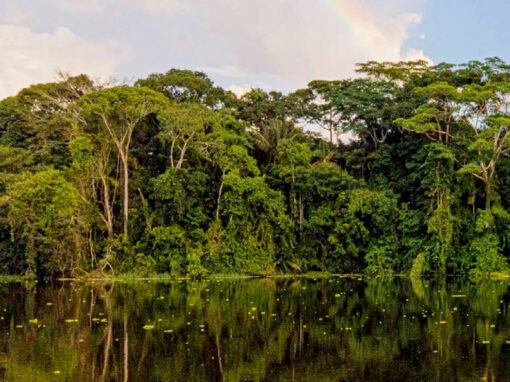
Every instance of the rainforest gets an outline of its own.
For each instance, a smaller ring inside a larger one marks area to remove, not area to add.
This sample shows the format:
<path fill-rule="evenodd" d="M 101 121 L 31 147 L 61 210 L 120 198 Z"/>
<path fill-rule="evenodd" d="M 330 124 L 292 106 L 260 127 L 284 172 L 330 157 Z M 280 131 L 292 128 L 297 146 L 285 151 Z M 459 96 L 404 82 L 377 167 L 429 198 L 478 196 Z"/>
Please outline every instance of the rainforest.
<path fill-rule="evenodd" d="M 43 279 L 124 275 L 160 275 L 200 277 L 217 274 L 269 275 L 313 272 L 383 274 L 503 274 L 507 271 L 510 245 L 510 66 L 497 57 L 463 64 L 430 64 L 425 61 L 395 62 L 368 62 L 356 65 L 357 75 L 351 79 L 311 81 L 307 87 L 288 93 L 253 89 L 240 96 L 215 85 L 204 72 L 174 69 L 125 84 L 106 83 L 81 75 L 61 74 L 56 82 L 33 85 L 0 102 L 0 273 Z"/>

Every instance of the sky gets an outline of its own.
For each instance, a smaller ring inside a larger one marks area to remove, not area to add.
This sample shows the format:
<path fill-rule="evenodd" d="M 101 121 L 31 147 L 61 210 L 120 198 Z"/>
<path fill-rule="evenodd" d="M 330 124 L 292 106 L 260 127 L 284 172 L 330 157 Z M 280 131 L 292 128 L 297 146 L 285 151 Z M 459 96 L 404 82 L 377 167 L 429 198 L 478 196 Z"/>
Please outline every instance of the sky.
<path fill-rule="evenodd" d="M 0 99 L 12 95 L 30 84 L 55 81 L 57 69 L 73 74 L 85 73 L 96 79 L 130 82 L 153 73 L 165 72 L 171 68 L 181 68 L 205 71 L 219 85 L 240 94 L 253 87 L 288 92 L 305 86 L 310 80 L 348 78 L 355 75 L 355 63 L 371 60 L 387 60 L 391 61 L 425 59 L 435 63 L 443 62 L 458 63 L 495 56 L 510 61 L 510 30 L 507 26 L 510 2 L 499 0 L 194 0 L 0 0 Z"/>

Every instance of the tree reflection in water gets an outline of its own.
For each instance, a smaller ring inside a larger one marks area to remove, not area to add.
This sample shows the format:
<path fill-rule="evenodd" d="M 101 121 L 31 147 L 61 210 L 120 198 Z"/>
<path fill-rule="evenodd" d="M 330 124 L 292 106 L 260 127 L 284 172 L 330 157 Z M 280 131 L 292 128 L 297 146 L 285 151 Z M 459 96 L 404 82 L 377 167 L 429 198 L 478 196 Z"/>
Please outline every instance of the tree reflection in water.
<path fill-rule="evenodd" d="M 466 279 L 430 280 L 395 278 L 335 278 L 331 279 L 268 279 L 174 282 L 163 283 L 99 284 L 86 285 L 71 283 L 50 287 L 28 287 L 21 284 L 0 285 L 0 377 L 8 381 L 175 381 L 381 380 L 450 380 L 468 379 L 503 380 L 509 376 L 510 332 L 508 282 L 492 280 L 474 281 Z"/>

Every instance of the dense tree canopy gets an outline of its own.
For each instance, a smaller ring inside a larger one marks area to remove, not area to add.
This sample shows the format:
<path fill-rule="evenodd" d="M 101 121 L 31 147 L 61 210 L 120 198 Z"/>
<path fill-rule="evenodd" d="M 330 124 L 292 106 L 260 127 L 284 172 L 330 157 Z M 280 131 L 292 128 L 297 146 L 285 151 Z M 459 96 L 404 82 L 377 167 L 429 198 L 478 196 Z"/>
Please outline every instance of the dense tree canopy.
<path fill-rule="evenodd" d="M 262 274 L 315 271 L 383 273 L 487 273 L 507 270 L 510 253 L 510 155 L 510 66 L 495 57 L 462 65 L 442 64 L 432 66 L 423 61 L 390 63 L 370 62 L 358 65 L 359 78 L 330 81 L 314 80 L 307 87 L 288 94 L 253 89 L 241 97 L 217 87 L 205 73 L 174 69 L 139 80 L 132 86 L 98 86 L 86 76 L 64 77 L 56 83 L 34 85 L 0 102 L 0 264 L 4 273 L 27 273 L 38 277 L 77 276 L 92 272 L 189 274 L 232 273 Z"/>

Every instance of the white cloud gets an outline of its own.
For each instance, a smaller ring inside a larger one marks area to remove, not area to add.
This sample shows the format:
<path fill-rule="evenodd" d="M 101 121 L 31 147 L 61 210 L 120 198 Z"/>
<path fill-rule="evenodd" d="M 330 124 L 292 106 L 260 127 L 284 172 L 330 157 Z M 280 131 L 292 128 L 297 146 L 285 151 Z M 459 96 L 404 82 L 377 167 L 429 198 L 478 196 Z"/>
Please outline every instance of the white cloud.
<path fill-rule="evenodd" d="M 197 70 L 210 74 L 220 75 L 222 76 L 234 78 L 239 77 L 245 77 L 249 75 L 249 73 L 231 65 L 224 65 L 226 66 L 214 67 L 201 67 L 197 68 Z"/>
<path fill-rule="evenodd" d="M 104 6 L 111 2 L 111 0 L 104 0 L 99 3 L 93 0 L 88 1 L 80 0 L 44 0 L 51 6 L 57 7 L 62 10 L 77 13 L 96 13 L 104 10 Z"/>
<path fill-rule="evenodd" d="M 389 23 L 387 19 L 378 24 L 374 15 L 369 16 L 372 20 L 374 30 L 372 43 L 373 45 L 373 52 L 374 58 L 380 60 L 395 60 L 406 59 L 407 52 L 402 52 L 402 46 L 404 42 L 408 37 L 407 29 L 412 25 L 421 23 L 422 17 L 420 14 L 412 13 L 406 13 L 392 17 Z M 414 50 L 414 55 L 417 55 L 418 51 Z"/>
<path fill-rule="evenodd" d="M 222 66 L 214 68 L 203 68 L 209 73 L 232 77 L 243 77 L 244 72 L 252 76 L 276 76 L 292 86 L 302 86 L 312 79 L 321 78 L 328 79 L 354 76 L 355 63 L 370 60 L 386 60 L 395 61 L 406 59 L 427 58 L 423 52 L 415 49 L 403 51 L 402 47 L 408 36 L 407 32 L 410 25 L 421 23 L 421 15 L 417 13 L 398 13 L 396 4 L 388 9 L 382 8 L 372 11 L 366 1 L 342 1 L 346 20 L 341 18 L 322 2 L 313 2 L 309 0 L 259 0 L 255 1 L 239 0 L 190 0 L 185 2 L 181 0 L 131 0 L 139 3 L 146 9 L 172 10 L 182 8 L 184 3 L 192 14 L 201 16 L 209 33 L 224 42 L 229 48 L 229 52 L 234 58 Z"/>
<path fill-rule="evenodd" d="M 241 96 L 254 89 L 261 89 L 267 91 L 271 91 L 274 87 L 268 84 L 258 81 L 255 82 L 251 84 L 233 84 L 228 87 L 227 90 L 229 90 L 236 94 L 237 96 Z"/>
<path fill-rule="evenodd" d="M 408 36 L 408 27 L 421 23 L 421 15 L 416 12 L 400 12 L 404 7 L 409 10 L 409 4 L 404 0 L 388 0 L 383 4 L 368 0 L 332 0 L 328 3 L 341 5 L 341 17 L 327 2 L 302 0 L 107 0 L 46 0 L 57 2 L 68 7 L 92 7 L 106 11 L 108 7 L 135 6 L 150 13 L 149 17 L 185 11 L 181 16 L 188 20 L 201 20 L 200 24 L 207 32 L 215 46 L 202 59 L 204 63 L 201 69 L 213 75 L 235 78 L 246 78 L 262 77 L 267 81 L 268 77 L 276 77 L 291 87 L 305 85 L 310 80 L 319 78 L 328 79 L 354 76 L 355 63 L 370 60 L 382 60 L 397 61 L 405 59 L 426 58 L 424 52 L 414 49 L 403 51 L 403 46 Z M 204 31 L 190 30 L 183 37 L 187 42 L 173 47 L 180 56 L 194 57 L 195 51 L 189 47 L 203 45 Z M 417 0 L 415 9 L 419 8 L 423 0 Z M 215 62 L 212 67 L 208 62 Z"/>
<path fill-rule="evenodd" d="M 386 60 L 393 61 L 427 58 L 421 50 L 403 48 L 410 27 L 421 22 L 421 16 L 418 11 L 424 0 L 417 0 L 411 4 L 405 0 L 339 0 L 321 1 L 299 0 L 61 0 L 40 0 L 67 12 L 72 12 L 74 17 L 88 17 L 88 11 L 107 15 L 125 8 L 137 10 L 136 19 L 126 19 L 125 23 L 137 23 L 137 30 L 154 34 L 144 36 L 147 45 L 137 47 L 146 54 L 154 55 L 154 65 L 158 68 L 161 64 L 159 60 L 172 60 L 182 66 L 194 67 L 221 78 L 221 84 L 227 87 L 231 85 L 239 90 L 259 80 L 285 90 L 305 86 L 312 79 L 334 79 L 355 76 L 355 63 L 370 60 Z M 100 61 L 80 58 L 81 62 L 100 66 L 107 75 L 112 72 L 112 63 L 118 62 L 118 55 L 108 48 L 108 44 L 92 44 L 73 35 L 83 45 L 102 52 Z M 70 49 L 62 48 L 55 53 L 44 58 L 52 66 L 65 68 L 67 61 L 73 60 L 71 67 L 78 65 L 75 54 L 65 55 L 60 53 Z M 61 41 L 56 32 L 45 36 L 28 31 L 29 35 L 24 37 L 29 41 Z M 157 36 L 147 25 L 168 20 L 168 29 L 159 27 Z M 23 52 L 34 57 L 45 56 L 45 49 L 38 49 L 41 44 L 37 42 L 34 46 L 34 53 Z M 0 46 L 0 68 L 4 61 L 13 62 L 14 58 L 6 57 Z M 341 16 L 329 6 L 328 2 L 343 7 Z M 96 31 L 108 31 L 113 25 L 98 25 Z M 149 69 L 144 67 L 135 69 L 142 72 Z M 133 67 L 143 60 L 134 61 Z M 6 39 L 1 33 L 0 40 Z"/>
<path fill-rule="evenodd" d="M 166 11 L 176 11 L 187 10 L 191 9 L 190 2 L 179 0 L 130 0 L 133 2 L 141 4 L 144 9 L 151 12 Z M 123 1 L 119 0 L 117 1 Z"/>
<path fill-rule="evenodd" d="M 235 56 L 235 62 L 229 63 L 242 71 L 277 76 L 296 86 L 303 86 L 310 80 L 320 78 L 328 79 L 354 76 L 354 64 L 368 60 L 398 60 L 410 58 L 425 58 L 424 53 L 415 49 L 404 53 L 401 48 L 408 36 L 407 31 L 410 25 L 421 22 L 421 16 L 415 13 L 397 14 L 371 14 L 370 9 L 357 5 L 349 5 L 353 14 L 363 15 L 349 26 L 319 2 L 311 2 L 307 0 L 261 0 L 255 1 L 217 0 L 213 2 L 202 1 L 199 11 L 205 14 L 211 32 L 221 36 L 228 41 Z"/>
<path fill-rule="evenodd" d="M 408 61 L 424 60 L 430 62 L 428 63 L 433 64 L 432 60 L 424 54 L 424 52 L 420 50 L 413 49 L 409 49 L 405 54 L 405 55 L 401 57 L 403 60 Z"/>
<path fill-rule="evenodd" d="M 127 53 L 125 49 L 121 49 L 118 45 L 110 42 L 92 42 L 81 38 L 68 29 L 63 27 L 56 28 L 53 33 L 34 33 L 28 27 L 0 24 L 0 99 L 14 94 L 22 88 L 37 83 L 55 80 L 55 74 L 57 69 L 74 74 L 84 73 L 94 77 L 103 77 L 113 75 L 118 64 L 123 60 Z"/>
<path fill-rule="evenodd" d="M 25 25 L 25 26 L 33 24 L 34 20 L 34 17 L 28 13 L 21 11 L 17 9 L 12 5 L 7 5 L 5 9 L 0 13 L 0 24 L 17 25 Z"/>
<path fill-rule="evenodd" d="M 76 13 L 96 13 L 103 12 L 110 7 L 116 7 L 128 5 L 141 6 L 142 9 L 149 12 L 166 12 L 190 9 L 189 4 L 190 2 L 182 0 L 45 0 L 62 10 L 69 11 Z"/>
<path fill-rule="evenodd" d="M 248 92 L 253 89 L 253 87 L 249 85 L 238 85 L 234 84 L 234 85 L 229 86 L 227 90 L 231 91 L 239 97 L 240 97 Z"/>

